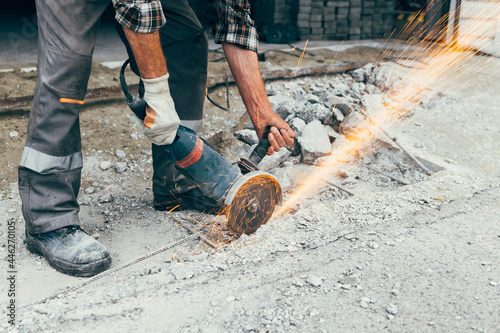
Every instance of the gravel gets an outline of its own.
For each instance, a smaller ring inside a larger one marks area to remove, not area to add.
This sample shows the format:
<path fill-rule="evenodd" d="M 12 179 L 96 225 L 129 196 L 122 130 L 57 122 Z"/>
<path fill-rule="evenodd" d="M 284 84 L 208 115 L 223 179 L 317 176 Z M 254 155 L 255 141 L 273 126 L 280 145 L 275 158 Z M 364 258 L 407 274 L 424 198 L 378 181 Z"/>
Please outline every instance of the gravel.
<path fill-rule="evenodd" d="M 394 304 L 390 303 L 389 303 L 386 308 L 387 313 L 388 313 L 394 316 L 398 314 L 399 312 L 398 306 Z"/>
<path fill-rule="evenodd" d="M 311 275 L 307 277 L 306 282 L 315 287 L 318 287 L 322 285 L 323 281 L 323 279 L 317 276 Z"/>
<path fill-rule="evenodd" d="M 106 170 L 107 170 L 112 167 L 112 162 L 110 161 L 102 161 L 101 163 L 100 161 L 99 167 L 100 169 L 105 171 Z"/>
<path fill-rule="evenodd" d="M 126 162 L 116 162 L 115 165 L 115 169 L 118 174 L 120 174 L 124 172 L 128 169 L 127 164 Z"/>

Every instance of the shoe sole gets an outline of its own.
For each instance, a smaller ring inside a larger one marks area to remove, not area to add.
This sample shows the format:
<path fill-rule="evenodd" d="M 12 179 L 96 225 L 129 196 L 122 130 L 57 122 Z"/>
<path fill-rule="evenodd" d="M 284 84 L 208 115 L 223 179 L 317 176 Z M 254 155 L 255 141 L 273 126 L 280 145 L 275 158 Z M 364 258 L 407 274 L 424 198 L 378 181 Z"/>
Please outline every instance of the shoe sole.
<path fill-rule="evenodd" d="M 34 254 L 40 255 L 46 259 L 50 266 L 59 271 L 66 274 L 78 277 L 90 277 L 98 274 L 108 269 L 111 265 L 112 260 L 110 256 L 96 261 L 91 263 L 83 264 L 74 264 L 59 260 L 56 258 L 52 258 L 48 252 L 43 246 L 39 246 L 32 241 L 27 234 L 25 244 L 28 251 Z"/>

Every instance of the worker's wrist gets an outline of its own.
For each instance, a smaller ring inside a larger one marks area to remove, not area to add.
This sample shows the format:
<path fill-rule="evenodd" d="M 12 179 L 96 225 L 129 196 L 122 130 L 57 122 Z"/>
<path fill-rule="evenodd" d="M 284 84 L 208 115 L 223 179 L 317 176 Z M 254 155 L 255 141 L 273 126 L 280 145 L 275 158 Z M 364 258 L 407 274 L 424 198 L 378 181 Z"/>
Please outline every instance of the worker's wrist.
<path fill-rule="evenodd" d="M 170 92 L 168 83 L 169 75 L 168 73 L 164 75 L 159 77 L 147 79 L 146 78 L 142 78 L 146 95 L 158 95 L 165 94 Z"/>

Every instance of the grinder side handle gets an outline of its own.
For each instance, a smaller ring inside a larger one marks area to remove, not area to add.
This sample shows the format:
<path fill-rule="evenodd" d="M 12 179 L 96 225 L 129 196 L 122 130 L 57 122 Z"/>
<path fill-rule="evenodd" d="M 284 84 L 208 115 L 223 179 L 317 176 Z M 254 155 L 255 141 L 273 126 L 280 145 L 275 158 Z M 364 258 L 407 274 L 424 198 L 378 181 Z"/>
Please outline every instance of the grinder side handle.
<path fill-rule="evenodd" d="M 269 141 L 268 136 L 270 132 L 270 126 L 268 126 L 264 135 L 264 137 L 257 145 L 252 152 L 248 158 L 249 161 L 252 162 L 255 167 L 259 166 L 258 165 L 266 155 L 268 150 L 270 146 L 270 142 Z M 286 147 L 292 152 L 292 156 L 296 156 L 300 154 L 300 148 L 296 139 L 294 137 L 294 142 L 292 146 Z"/>
<path fill-rule="evenodd" d="M 259 166 L 258 165 L 266 155 L 268 150 L 270 146 L 270 142 L 269 141 L 268 136 L 270 132 L 270 127 L 268 126 L 262 140 L 259 141 L 259 142 L 252 152 L 248 158 L 248 160 L 254 164 L 255 166 Z"/>

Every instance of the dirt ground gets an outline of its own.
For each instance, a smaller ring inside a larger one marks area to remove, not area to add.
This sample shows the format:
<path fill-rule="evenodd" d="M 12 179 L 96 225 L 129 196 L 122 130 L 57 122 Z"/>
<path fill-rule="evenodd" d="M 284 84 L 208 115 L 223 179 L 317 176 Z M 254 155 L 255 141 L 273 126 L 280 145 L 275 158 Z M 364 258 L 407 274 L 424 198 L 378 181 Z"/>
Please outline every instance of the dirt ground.
<path fill-rule="evenodd" d="M 391 132 L 411 153 L 437 166 L 440 171 L 404 187 L 365 172 L 331 178 L 356 193 L 350 197 L 321 183 L 317 187 L 317 192 L 301 200 L 297 212 L 283 215 L 273 219 L 251 236 L 244 236 L 215 250 L 200 242 L 188 243 L 106 277 L 92 284 L 41 304 L 22 307 L 86 280 L 60 274 L 36 255 L 28 253 L 23 243 L 24 224 L 17 192 L 16 172 L 26 135 L 28 110 L 0 111 L 0 229 L 0 254 L 6 258 L 7 226 L 9 220 L 15 221 L 17 245 L 17 327 L 8 326 L 5 309 L 8 284 L 4 277 L 1 283 L 3 330 L 29 332 L 38 330 L 58 332 L 74 331 L 233 332 L 380 332 L 500 332 L 500 224 L 499 117 L 500 59 L 475 56 L 459 66 L 449 69 L 458 75 L 447 75 L 446 90 L 439 86 L 440 97 L 424 105 Z M 152 210 L 151 176 L 152 172 L 149 145 L 126 116 L 128 112 L 121 102 L 87 106 L 81 114 L 84 166 L 80 200 L 82 226 L 109 248 L 115 267 L 189 235 L 176 221 L 200 220 L 200 214 L 180 212 L 164 213 Z M 210 137 L 221 131 L 230 132 L 245 120 L 243 107 L 235 87 L 230 87 L 231 112 L 222 111 L 207 102 L 203 136 Z M 316 56 L 305 55 L 303 65 L 327 64 L 335 60 L 370 61 L 389 54 L 380 49 L 358 47 L 339 53 L 327 49 L 310 51 Z M 36 73 L 0 73 L 0 98 L 29 95 L 33 89 Z M 89 88 L 116 84 L 116 71 L 95 64 Z M 294 67 L 298 57 L 269 52 L 261 66 L 265 68 Z M 127 162 L 127 171 L 119 174 L 112 168 L 103 171 L 99 166 L 102 161 Z M 217 103 L 225 105 L 225 90 L 221 88 L 208 92 Z M 265 82 L 268 90 L 284 89 L 291 81 Z M 212 75 L 224 73 L 228 70 L 222 62 L 210 66 Z M 310 88 L 319 78 L 304 78 L 295 84 Z M 467 72 L 468 84 L 454 79 Z M 326 84 L 332 78 L 324 77 L 321 82 Z M 2 272 L 8 271 L 6 260 Z"/>

